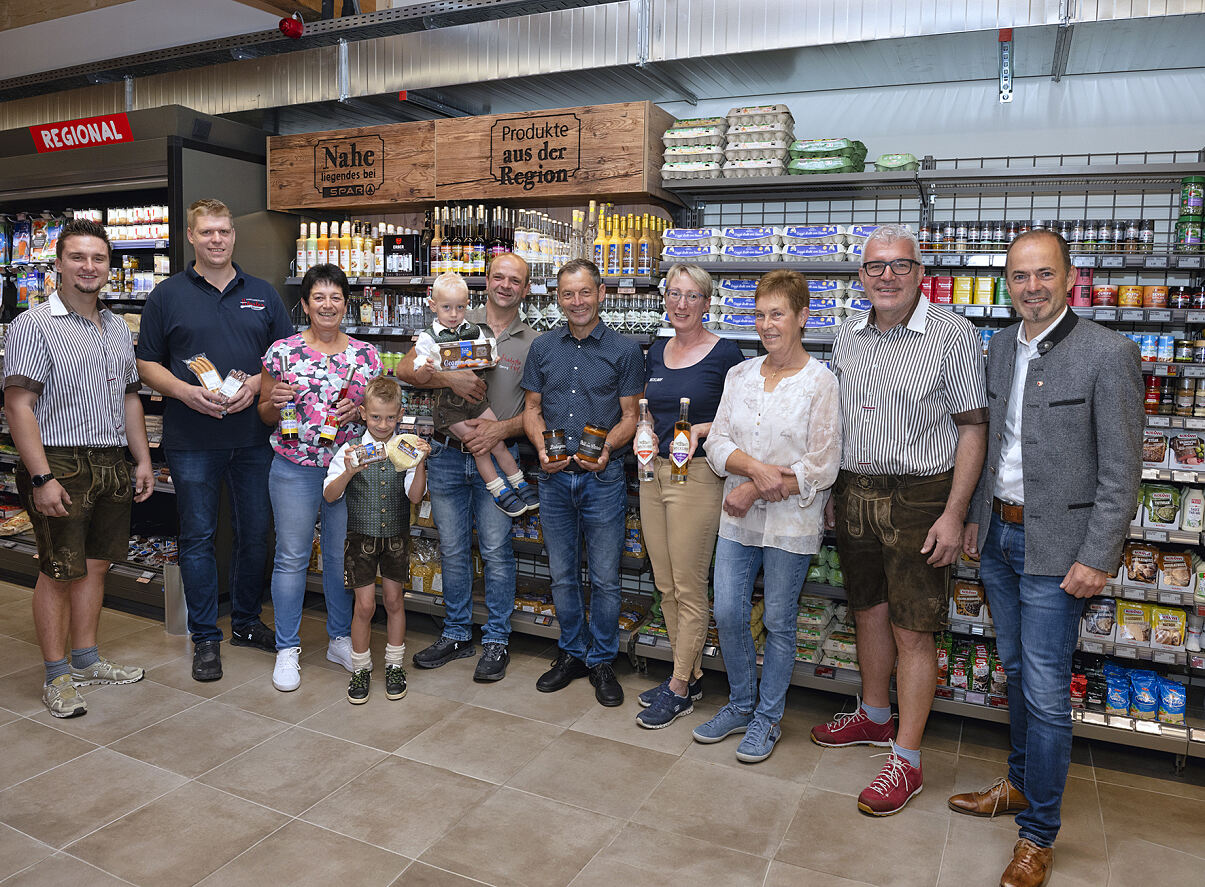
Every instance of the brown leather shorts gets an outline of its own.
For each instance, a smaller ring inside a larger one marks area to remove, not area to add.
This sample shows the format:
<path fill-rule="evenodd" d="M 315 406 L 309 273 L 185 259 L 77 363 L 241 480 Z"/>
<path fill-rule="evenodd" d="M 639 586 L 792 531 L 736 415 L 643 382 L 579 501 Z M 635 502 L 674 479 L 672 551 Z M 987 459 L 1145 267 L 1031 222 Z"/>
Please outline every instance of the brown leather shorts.
<path fill-rule="evenodd" d="M 352 589 L 375 584 L 379 572 L 382 577 L 406 585 L 409 580 L 409 533 L 391 537 L 372 537 L 349 531 L 346 533 L 344 557 L 345 584 Z"/>

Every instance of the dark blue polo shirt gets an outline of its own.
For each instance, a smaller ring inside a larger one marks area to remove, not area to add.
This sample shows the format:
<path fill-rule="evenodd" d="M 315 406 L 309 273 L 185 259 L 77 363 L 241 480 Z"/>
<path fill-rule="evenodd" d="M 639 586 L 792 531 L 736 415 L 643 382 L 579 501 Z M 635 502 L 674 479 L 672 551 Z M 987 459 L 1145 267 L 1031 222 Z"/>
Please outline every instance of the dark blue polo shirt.
<path fill-rule="evenodd" d="M 235 264 L 235 276 L 222 293 L 195 271 L 194 264 L 157 285 L 149 295 L 142 316 L 135 357 L 166 366 L 178 378 L 192 384 L 200 384 L 184 361 L 203 352 L 223 376 L 236 367 L 251 376 L 260 375 L 262 358 L 272 343 L 293 334 L 293 324 L 279 295 L 269 283 L 244 272 Z M 165 398 L 163 445 L 165 449 L 197 450 L 245 447 L 266 444 L 270 430 L 259 418 L 254 404 L 241 412 L 219 419 L 200 414 L 174 398 Z"/>
<path fill-rule="evenodd" d="M 619 423 L 622 413 L 619 398 L 640 395 L 644 388 L 644 358 L 641 348 L 635 341 L 617 333 L 600 320 L 585 339 L 579 340 L 571 334 L 568 324 L 541 334 L 532 343 L 524 366 L 521 385 L 524 389 L 541 394 L 542 412 L 548 429 L 565 429 L 568 453 L 576 454 L 585 424 L 593 424 L 609 430 Z M 621 458 L 631 448 L 629 443 L 612 451 L 611 460 Z"/>

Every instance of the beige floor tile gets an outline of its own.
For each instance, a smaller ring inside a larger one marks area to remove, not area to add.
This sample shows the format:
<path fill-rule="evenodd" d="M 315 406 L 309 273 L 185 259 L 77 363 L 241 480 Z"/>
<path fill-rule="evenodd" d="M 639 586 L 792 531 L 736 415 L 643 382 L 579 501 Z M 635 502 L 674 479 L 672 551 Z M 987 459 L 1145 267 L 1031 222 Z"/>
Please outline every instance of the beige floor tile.
<path fill-rule="evenodd" d="M 413 862 L 390 887 L 480 887 L 482 882 L 466 878 L 451 872 L 418 862 Z"/>
<path fill-rule="evenodd" d="M 86 716 L 66 719 L 55 718 L 46 710 L 33 717 L 38 722 L 82 739 L 102 745 L 112 743 L 138 730 L 185 710 L 204 701 L 198 696 L 144 679 L 136 683 L 125 685 L 94 685 L 80 688 L 88 705 Z"/>
<path fill-rule="evenodd" d="M 810 780 L 824 750 L 810 740 L 810 729 L 816 722 L 813 716 L 788 707 L 781 722 L 782 736 L 775 746 L 772 756 L 754 767 L 758 774 L 805 784 Z M 751 766 L 736 760 L 735 750 L 740 740 L 740 736 L 734 736 L 720 743 L 705 744 L 692 741 L 684 754 L 687 759 L 705 761 L 748 771 Z M 678 729 L 678 721 L 673 726 L 665 729 Z"/>
<path fill-rule="evenodd" d="M 495 785 L 397 756 L 389 756 L 302 814 L 302 819 L 408 857 L 417 857 L 461 818 L 497 789 Z"/>
<path fill-rule="evenodd" d="M 87 885 L 87 887 L 128 887 L 127 882 L 114 877 L 80 860 L 60 853 L 57 853 L 40 861 L 4 882 L 5 887 L 65 887 L 65 885 Z"/>
<path fill-rule="evenodd" d="M 630 818 L 678 758 L 673 756 L 574 731 L 566 731 L 547 746 L 521 770 L 507 782 L 508 786 L 541 795 L 545 797 L 623 819 Z"/>
<path fill-rule="evenodd" d="M 1110 887 L 1149 887 L 1154 883 L 1173 885 L 1202 884 L 1205 880 L 1205 863 L 1200 856 L 1174 850 L 1142 840 L 1124 838 L 1115 842 L 1110 840 L 1109 851 L 1111 876 L 1109 883 Z M 1056 849 L 1056 876 L 1060 871 L 1063 862 Z"/>
<path fill-rule="evenodd" d="M 105 643 L 101 651 L 107 658 L 120 662 L 135 664 L 149 670 L 182 657 L 187 657 L 191 665 L 192 645 L 186 636 L 177 636 L 169 635 L 160 624 L 155 624 Z"/>
<path fill-rule="evenodd" d="M 480 652 L 480 644 L 475 645 L 476 649 L 474 656 L 452 661 L 445 665 L 434 669 L 424 669 L 413 665 L 412 654 L 408 643 L 406 661 L 408 688 L 420 692 L 460 702 L 467 702 L 481 690 L 483 685 L 473 682 L 472 678 Z M 510 682 L 514 677 L 509 675 L 502 683 Z M 535 693 L 534 678 L 531 683 L 531 691 Z"/>
<path fill-rule="evenodd" d="M 524 661 L 511 661 L 505 679 L 499 682 L 473 685 L 479 689 L 467 700 L 474 705 L 567 727 L 588 711 L 598 706 L 592 685 L 586 680 L 578 680 L 556 693 L 540 693 L 535 686 L 536 681 L 548 668 L 547 661 L 528 658 Z"/>
<path fill-rule="evenodd" d="M 1092 755 L 1096 779 L 1101 782 L 1175 795 L 1205 802 L 1205 767 L 1198 761 L 1190 761 L 1181 774 L 1174 771 L 1174 757 L 1167 753 L 1125 747 L 1102 742 L 1093 744 Z"/>
<path fill-rule="evenodd" d="M 996 762 L 1006 762 L 1010 747 L 1008 725 L 965 718 L 958 751 L 960 755 L 976 757 Z"/>
<path fill-rule="evenodd" d="M 6 788 L 94 750 L 97 745 L 71 736 L 29 719 L 23 718 L 0 727 L 0 747 L 3 751 L 3 764 L 0 768 L 0 789 Z"/>
<path fill-rule="evenodd" d="M 399 755 L 489 782 L 504 783 L 544 747 L 563 732 L 563 728 L 486 709 L 464 706 L 432 726 L 397 750 Z"/>
<path fill-rule="evenodd" d="M 713 716 L 719 708 L 707 701 L 695 704 L 693 712 L 680 718 L 667 728 L 652 730 L 639 727 L 634 720 L 641 709 L 637 700 L 638 693 L 647 688 L 644 684 L 632 686 L 630 681 L 624 681 L 625 702 L 619 707 L 603 707 L 595 702 L 569 729 L 677 756 L 683 754 L 693 742 L 690 731 Z"/>
<path fill-rule="evenodd" d="M 53 848 L 5 825 L 0 825 L 0 881 L 17 872 L 49 856 L 55 852 Z"/>
<path fill-rule="evenodd" d="M 964 887 L 971 884 L 995 885 L 1012 857 L 1012 849 L 1017 840 L 1016 828 L 1006 816 L 994 821 L 1007 820 L 1012 827 L 1008 829 L 990 827 L 988 820 L 951 814 L 947 839 L 940 854 L 935 846 L 933 853 L 941 856 L 941 867 L 937 887 Z"/>
<path fill-rule="evenodd" d="M 297 690 L 286 692 L 278 691 L 272 684 L 271 675 L 273 660 L 265 671 L 255 679 L 229 690 L 221 696 L 221 701 L 255 713 L 292 723 L 298 723 L 339 700 L 345 700 L 349 675 L 315 667 L 303 667 L 301 671 L 301 683 Z"/>
<path fill-rule="evenodd" d="M 45 675 L 44 666 L 40 663 L 0 677 L 0 705 L 19 714 L 30 716 L 46 710 L 41 698 Z"/>
<path fill-rule="evenodd" d="M 162 623 L 148 618 L 130 615 L 106 607 L 102 609 L 97 630 L 97 638 L 101 653 L 107 656 L 107 645 L 112 642 L 151 627 L 162 627 Z"/>
<path fill-rule="evenodd" d="M 749 854 L 772 857 L 787 828 L 804 786 L 758 774 L 754 764 L 742 770 L 711 763 L 682 759 L 676 763 L 632 818 L 635 822 L 716 844 Z"/>
<path fill-rule="evenodd" d="M 763 857 L 753 856 L 718 846 L 712 843 L 629 823 L 606 848 L 597 854 L 571 883 L 572 887 L 614 887 L 625 883 L 642 887 L 693 887 L 705 883 L 721 884 L 725 887 L 762 887 L 769 861 Z"/>
<path fill-rule="evenodd" d="M 463 704 L 454 701 L 417 692 L 409 688 L 406 696 L 400 700 L 388 700 L 384 693 L 383 668 L 379 667 L 373 676 L 374 684 L 368 702 L 357 705 L 350 704 L 345 697 L 305 719 L 300 725 L 313 730 L 373 747 L 392 753 L 426 729 L 459 709 Z"/>
<path fill-rule="evenodd" d="M 60 848 L 86 834 L 175 788 L 184 782 L 184 778 L 105 749 L 98 749 L 78 759 L 23 782 L 0 793 L 0 820 L 37 839 Z"/>
<path fill-rule="evenodd" d="M 5 708 L 0 707 L 0 726 L 21 718 L 22 716 L 17 713 Z"/>
<path fill-rule="evenodd" d="M 266 675 L 270 676 L 275 659 L 274 655 L 261 651 L 236 647 L 223 643 L 220 648 L 223 676 L 220 680 L 203 682 L 194 680 L 191 675 L 192 655 L 192 646 L 189 642 L 186 654 L 147 670 L 147 676 L 150 680 L 207 698 L 212 698 L 228 692 L 249 681 L 262 679 Z"/>
<path fill-rule="evenodd" d="M 887 761 L 886 750 L 872 747 L 858 746 L 850 748 L 826 748 L 812 774 L 811 783 L 816 788 L 857 797 L 878 774 Z M 909 802 L 908 808 L 926 810 L 938 813 L 946 811 L 948 798 L 954 789 L 957 759 L 955 755 L 933 750 L 922 750 L 923 790 Z"/>
<path fill-rule="evenodd" d="M 32 588 L 27 587 L 5 582 L 0 582 L 0 605 L 18 602 L 22 602 L 29 603 L 32 598 Z"/>
<path fill-rule="evenodd" d="M 292 815 L 298 815 L 370 767 L 384 757 L 385 753 L 295 727 L 268 740 L 202 776 L 199 781 L 255 802 Z"/>
<path fill-rule="evenodd" d="M 931 712 L 927 722 L 921 745 L 922 750 L 933 750 L 957 754 L 959 746 L 964 718 L 939 712 Z"/>
<path fill-rule="evenodd" d="M 851 880 L 827 873 L 803 868 L 775 860 L 770 863 L 764 887 L 875 887 L 865 882 Z"/>
<path fill-rule="evenodd" d="M 288 821 L 284 815 L 192 781 L 70 845 L 66 851 L 131 883 L 150 887 L 190 887 Z M 171 835 L 170 852 L 164 852 L 164 835 Z"/>
<path fill-rule="evenodd" d="M 533 795 L 503 787 L 468 814 L 420 857 L 420 861 L 501 887 L 562 887 L 570 882 L 600 848 L 607 845 L 622 826 L 621 821 Z"/>
<path fill-rule="evenodd" d="M 0 604 L 0 635 L 30 643 L 36 645 L 36 633 L 34 627 L 30 599 L 24 600 L 15 600 L 8 603 Z"/>
<path fill-rule="evenodd" d="M 1105 831 L 1110 846 L 1125 839 L 1136 839 L 1205 857 L 1205 802 L 1103 783 L 1097 783 Z"/>
<path fill-rule="evenodd" d="M 277 884 L 292 887 L 329 887 L 335 883 L 355 887 L 385 887 L 393 883 L 410 861 L 406 858 L 300 821 L 293 821 L 268 837 L 199 883 L 205 887 L 245 887 L 252 884 Z"/>
<path fill-rule="evenodd" d="M 285 723 L 253 714 L 215 700 L 209 700 L 126 737 L 111 746 L 115 751 L 191 778 L 197 777 L 289 727 Z"/>
<path fill-rule="evenodd" d="M 38 665 L 43 661 L 39 647 L 34 643 L 19 640 L 9 637 L 0 637 L 0 676 L 28 668 L 32 665 Z"/>
<path fill-rule="evenodd" d="M 859 812 L 850 796 L 808 787 L 775 858 L 794 865 L 886 887 L 930 886 L 936 883 L 942 855 L 934 849 L 945 845 L 949 815 L 908 808 L 892 817 L 872 818 Z"/>

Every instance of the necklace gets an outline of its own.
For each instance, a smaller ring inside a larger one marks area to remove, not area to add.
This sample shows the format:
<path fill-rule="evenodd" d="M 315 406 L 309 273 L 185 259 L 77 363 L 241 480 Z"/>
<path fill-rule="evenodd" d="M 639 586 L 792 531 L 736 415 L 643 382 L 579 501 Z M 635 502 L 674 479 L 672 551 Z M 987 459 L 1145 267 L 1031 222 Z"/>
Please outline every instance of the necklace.
<path fill-rule="evenodd" d="M 788 372 L 802 370 L 803 364 L 799 366 L 786 365 L 774 370 L 770 370 L 766 377 L 775 384 L 779 381 L 784 374 Z M 767 366 L 763 364 L 763 370 Z"/>

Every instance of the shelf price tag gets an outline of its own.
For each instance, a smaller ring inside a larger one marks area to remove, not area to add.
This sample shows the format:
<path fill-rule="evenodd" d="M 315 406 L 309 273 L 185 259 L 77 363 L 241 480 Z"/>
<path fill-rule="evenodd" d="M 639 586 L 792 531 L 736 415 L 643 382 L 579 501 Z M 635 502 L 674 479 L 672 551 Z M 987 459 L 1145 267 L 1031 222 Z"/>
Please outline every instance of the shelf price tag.
<path fill-rule="evenodd" d="M 1121 312 L 1121 320 L 1127 322 L 1143 322 L 1145 318 L 1144 313 L 1142 309 L 1123 309 Z"/>
<path fill-rule="evenodd" d="M 924 265 L 929 266 L 938 264 L 939 255 L 931 253 L 922 253 L 922 257 L 921 260 Z"/>
<path fill-rule="evenodd" d="M 1152 661 L 1157 663 L 1170 665 L 1176 663 L 1176 657 L 1174 653 L 1167 651 L 1152 651 Z"/>
<path fill-rule="evenodd" d="M 1171 427 L 1170 417 L 1164 416 L 1148 416 L 1146 424 L 1151 427 Z"/>
<path fill-rule="evenodd" d="M 1164 530 L 1146 529 L 1144 533 L 1146 541 L 1164 543 L 1168 542 L 1168 532 Z"/>
<path fill-rule="evenodd" d="M 1137 659 L 1137 651 L 1135 648 L 1121 645 L 1115 645 L 1113 652 L 1114 655 L 1121 658 Z"/>
<path fill-rule="evenodd" d="M 1168 256 L 1163 255 L 1157 256 L 1147 256 L 1144 261 L 1143 266 L 1147 269 L 1166 269 L 1168 266 Z"/>
<path fill-rule="evenodd" d="M 138 583 L 147 584 L 154 578 L 155 574 L 149 571 L 144 571 L 136 580 Z"/>
<path fill-rule="evenodd" d="M 1197 365 L 1195 366 L 1188 366 L 1184 367 L 1182 375 L 1186 378 L 1205 378 L 1205 365 Z"/>
<path fill-rule="evenodd" d="M 1171 473 L 1171 480 L 1175 482 L 1184 483 L 1195 483 L 1197 479 L 1197 472 L 1193 471 L 1179 470 L 1173 470 Z"/>
<path fill-rule="evenodd" d="M 985 306 L 981 305 L 967 305 L 964 312 L 966 317 L 977 317 L 981 318 L 985 316 Z"/>
<path fill-rule="evenodd" d="M 1096 308 L 1094 314 L 1094 319 L 1098 322 L 1104 321 L 1109 322 L 1115 322 L 1118 318 L 1117 309 L 1113 308 Z"/>
<path fill-rule="evenodd" d="M 1094 268 L 1096 265 L 1096 257 L 1089 255 L 1076 255 L 1072 257 L 1072 265 L 1077 268 Z"/>
<path fill-rule="evenodd" d="M 966 265 L 969 267 L 989 267 L 991 264 L 992 256 L 985 254 L 977 254 L 966 256 Z"/>
<path fill-rule="evenodd" d="M 548 293 L 548 289 L 544 283 L 533 283 L 530 286 L 530 292 L 534 295 L 543 295 Z"/>
<path fill-rule="evenodd" d="M 1000 254 L 992 257 L 992 261 L 991 263 L 993 267 L 998 267 L 1002 268 L 1006 266 L 1006 260 L 1007 256 L 1004 254 Z"/>
<path fill-rule="evenodd" d="M 533 618 L 533 623 L 544 626 L 550 625 L 553 617 L 547 614 L 541 614 L 543 615 L 538 615 Z"/>
<path fill-rule="evenodd" d="M 1170 323 L 1172 319 L 1172 312 L 1168 309 L 1151 309 L 1147 311 L 1147 317 L 1150 322 Z"/>
<path fill-rule="evenodd" d="M 1190 324 L 1205 324 L 1205 311 L 1199 310 L 1189 310 L 1186 314 L 1186 322 Z"/>
<path fill-rule="evenodd" d="M 1142 601 L 1146 599 L 1146 594 L 1144 589 L 1134 587 L 1122 586 L 1122 598 L 1128 600 L 1133 600 Z"/>
<path fill-rule="evenodd" d="M 1103 654 L 1103 647 L 1100 643 L 1085 641 L 1081 641 L 1080 646 L 1081 650 L 1086 653 Z"/>
<path fill-rule="evenodd" d="M 963 263 L 963 259 L 961 255 L 957 254 L 946 254 L 941 256 L 940 265 L 948 267 L 961 267 Z"/>
<path fill-rule="evenodd" d="M 1125 267 L 1125 256 L 1115 255 L 1117 256 L 1101 256 L 1099 266 L 1103 269 L 1117 269 Z"/>
<path fill-rule="evenodd" d="M 986 705 L 987 701 L 986 694 L 982 692 L 967 691 L 965 695 L 965 701 L 970 704 L 981 705 Z"/>
<path fill-rule="evenodd" d="M 992 318 L 1001 318 L 1006 319 L 1010 317 L 1011 309 L 1009 306 L 992 306 L 990 310 L 990 314 Z"/>
<path fill-rule="evenodd" d="M 379 327 L 369 327 L 364 329 L 364 333 L 368 335 L 380 335 L 383 329 Z"/>
<path fill-rule="evenodd" d="M 652 635 L 647 635 L 641 634 L 637 636 L 636 641 L 638 645 L 655 646 L 657 645 L 657 637 Z"/>
<path fill-rule="evenodd" d="M 1182 603 L 1182 598 L 1180 592 L 1160 592 L 1158 597 L 1159 603 L 1178 605 Z"/>
<path fill-rule="evenodd" d="M 1205 430 L 1205 418 L 1186 417 L 1183 423 L 1183 427 L 1190 430 Z"/>
<path fill-rule="evenodd" d="M 1202 266 L 1202 260 L 1200 256 L 1182 256 L 1177 259 L 1176 265 L 1179 269 L 1200 269 Z"/>

